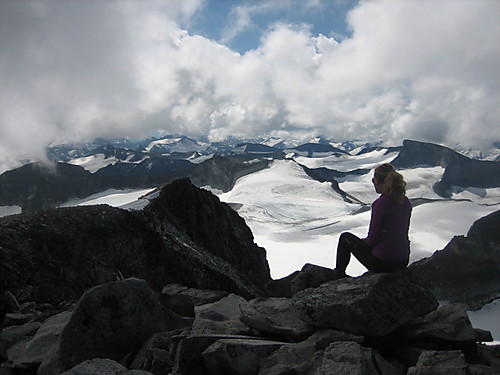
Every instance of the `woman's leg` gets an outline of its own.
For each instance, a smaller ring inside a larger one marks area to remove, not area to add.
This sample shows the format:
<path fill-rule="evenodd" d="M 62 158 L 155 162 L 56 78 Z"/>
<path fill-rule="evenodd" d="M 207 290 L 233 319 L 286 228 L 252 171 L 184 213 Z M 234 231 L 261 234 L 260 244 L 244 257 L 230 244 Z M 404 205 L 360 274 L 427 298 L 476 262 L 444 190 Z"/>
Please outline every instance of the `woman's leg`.
<path fill-rule="evenodd" d="M 358 261 L 370 271 L 381 273 L 384 272 L 392 272 L 403 269 L 407 266 L 408 262 L 407 260 L 400 262 L 387 262 L 374 257 L 371 252 L 371 249 L 358 237 L 348 232 L 346 232 L 341 234 L 338 245 L 337 252 L 337 257 L 336 268 L 340 275 L 344 275 L 352 254 L 355 256 Z"/>
<path fill-rule="evenodd" d="M 370 250 L 361 239 L 353 234 L 348 232 L 344 232 L 340 236 L 337 249 L 336 262 L 336 269 L 341 275 L 345 275 L 345 272 L 350 260 L 352 254 L 366 267 L 365 263 L 369 258 L 373 258 Z"/>

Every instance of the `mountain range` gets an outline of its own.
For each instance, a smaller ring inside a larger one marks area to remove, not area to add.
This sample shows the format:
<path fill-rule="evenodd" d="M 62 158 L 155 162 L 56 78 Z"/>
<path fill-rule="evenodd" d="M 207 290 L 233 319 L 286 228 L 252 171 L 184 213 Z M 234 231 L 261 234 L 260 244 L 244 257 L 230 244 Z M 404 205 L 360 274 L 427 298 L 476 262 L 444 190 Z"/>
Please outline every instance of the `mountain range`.
<path fill-rule="evenodd" d="M 397 168 L 406 169 L 437 166 L 445 168 L 443 176 L 432 188 L 442 198 L 450 198 L 455 190 L 473 188 L 482 189 L 500 187 L 500 165 L 498 161 L 473 159 L 444 146 L 406 139 L 400 147 L 386 147 L 364 144 L 360 146 L 354 142 L 338 144 L 321 139 L 308 143 L 286 146 L 283 140 L 242 140 L 231 138 L 224 142 L 201 142 L 182 136 L 133 142 L 125 140 L 108 141 L 100 139 L 92 143 L 76 145 L 53 145 L 47 149 L 48 163 L 37 162 L 29 163 L 0 175 L 0 206 L 15 206 L 26 212 L 56 207 L 72 199 L 80 199 L 110 189 L 133 189 L 158 187 L 180 178 L 188 177 L 197 186 L 204 186 L 224 192 L 230 191 L 238 178 L 268 168 L 274 160 L 296 160 L 300 157 L 313 158 L 352 156 L 361 156 L 376 150 L 383 150 L 388 154 L 398 152 L 392 162 Z M 334 190 L 348 200 L 362 201 L 349 191 L 343 191 L 338 185 L 338 180 L 347 176 L 369 173 L 370 169 L 337 170 L 325 167 L 313 168 L 302 165 L 307 175 L 316 180 L 331 183 Z"/>

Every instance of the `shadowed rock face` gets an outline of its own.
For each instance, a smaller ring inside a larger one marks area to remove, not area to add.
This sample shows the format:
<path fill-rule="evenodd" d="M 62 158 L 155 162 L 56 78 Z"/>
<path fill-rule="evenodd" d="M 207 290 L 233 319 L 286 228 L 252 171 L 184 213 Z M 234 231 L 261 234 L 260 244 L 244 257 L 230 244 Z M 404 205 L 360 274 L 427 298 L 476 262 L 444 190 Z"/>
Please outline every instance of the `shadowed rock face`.
<path fill-rule="evenodd" d="M 454 161 L 447 166 L 442 178 L 437 184 L 433 187 L 436 193 L 444 197 L 451 197 L 453 186 L 468 188 L 469 187 L 490 188 L 500 186 L 500 163 L 493 161 L 483 161 L 465 158 Z"/>
<path fill-rule="evenodd" d="M 493 300 L 500 297 L 500 239 L 499 235 L 500 221 L 500 210 L 476 221 L 470 229 L 466 237 L 456 235 L 444 249 L 436 252 L 430 257 L 414 263 L 409 267 L 418 278 L 420 284 L 429 287 L 438 299 L 453 302 L 460 302 L 465 304 L 471 309 L 476 309 Z"/>
<path fill-rule="evenodd" d="M 193 184 L 200 187 L 207 186 L 225 191 L 231 190 L 237 179 L 247 174 L 269 167 L 270 160 L 254 160 L 252 155 L 248 155 L 225 157 L 216 155 L 200 164 L 194 164 L 187 160 L 177 159 L 173 156 L 163 156 L 153 155 L 138 163 L 117 162 L 92 173 L 79 166 L 59 162 L 46 164 L 42 163 L 32 163 L 4 173 L 0 175 L 0 205 L 16 205 L 22 207 L 23 212 L 31 212 L 39 210 L 53 208 L 71 199 L 82 198 L 109 189 L 148 188 L 165 184 L 181 178 L 190 178 Z"/>
<path fill-rule="evenodd" d="M 161 195 L 144 210 L 144 214 L 148 222 L 152 223 L 161 232 L 162 225 L 169 225 L 174 228 L 180 236 L 186 236 L 193 242 L 214 255 L 228 262 L 245 278 L 255 285 L 261 287 L 271 279 L 269 266 L 267 262 L 265 250 L 254 243 L 253 234 L 242 218 L 226 204 L 221 202 L 216 196 L 206 190 L 200 189 L 191 184 L 190 179 L 180 179 L 162 188 Z"/>
<path fill-rule="evenodd" d="M 466 188 L 471 187 L 488 188 L 500 186 L 500 163 L 493 161 L 483 161 L 472 159 L 460 154 L 449 148 L 434 144 L 409 140 L 404 140 L 402 149 L 399 154 L 391 163 L 397 168 L 412 168 L 422 166 L 441 166 L 446 168 L 442 178 L 433 188 L 436 193 L 441 196 L 447 198 L 451 197 L 453 186 Z"/>
<path fill-rule="evenodd" d="M 226 290 L 247 297 L 255 296 L 270 277 L 265 250 L 254 244 L 252 233 L 243 220 L 228 206 L 222 203 L 209 192 L 195 187 L 187 179 L 166 186 L 156 201 L 144 212 L 131 212 L 104 205 L 56 209 L 0 218 L 0 286 L 3 291 L 10 290 L 18 297 L 24 292 L 33 301 L 55 303 L 78 297 L 88 288 L 123 277 L 138 277 L 147 280 L 154 289 L 159 290 L 168 283 L 179 283 L 187 286 L 210 289 Z M 4 309 L 6 303 L 2 292 L 0 304 Z"/>
<path fill-rule="evenodd" d="M 391 163 L 397 168 L 411 168 L 421 166 L 440 166 L 445 167 L 454 162 L 469 160 L 467 157 L 460 154 L 449 148 L 431 143 L 409 140 L 404 140 L 402 149 L 396 158 Z"/>

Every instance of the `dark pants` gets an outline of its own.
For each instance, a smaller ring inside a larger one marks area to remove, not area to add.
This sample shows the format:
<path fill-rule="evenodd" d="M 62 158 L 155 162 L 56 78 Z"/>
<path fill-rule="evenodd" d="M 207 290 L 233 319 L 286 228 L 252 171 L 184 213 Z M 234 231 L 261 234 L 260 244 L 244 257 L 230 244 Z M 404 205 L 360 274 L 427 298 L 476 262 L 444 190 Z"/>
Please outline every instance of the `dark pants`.
<path fill-rule="evenodd" d="M 349 232 L 343 232 L 340 237 L 337 250 L 336 267 L 340 272 L 344 273 L 350 260 L 352 253 L 356 258 L 356 259 L 370 271 L 378 273 L 393 272 L 404 269 L 408 264 L 409 260 L 394 262 L 385 261 L 377 258 L 372 255 L 371 250 L 361 239 Z"/>

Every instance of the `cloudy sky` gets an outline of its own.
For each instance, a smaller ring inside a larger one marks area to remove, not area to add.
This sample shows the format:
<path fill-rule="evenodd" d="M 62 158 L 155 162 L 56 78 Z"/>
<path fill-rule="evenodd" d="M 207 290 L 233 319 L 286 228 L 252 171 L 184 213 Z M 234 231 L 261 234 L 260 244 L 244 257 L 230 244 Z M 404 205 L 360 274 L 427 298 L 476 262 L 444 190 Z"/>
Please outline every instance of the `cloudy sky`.
<path fill-rule="evenodd" d="M 41 153 L 49 142 L 65 140 L 88 140 L 97 137 L 142 137 L 163 132 L 193 136 L 208 135 L 213 141 L 230 135 L 250 137 L 270 135 L 308 139 L 316 134 L 339 141 L 349 139 L 379 140 L 388 145 L 398 145 L 405 138 L 484 149 L 500 139 L 500 22 L 500 0 L 403 0 L 399 1 L 299 0 L 40 0 L 1 0 L 0 5 L 0 160 L 4 162 L 24 155 Z"/>

